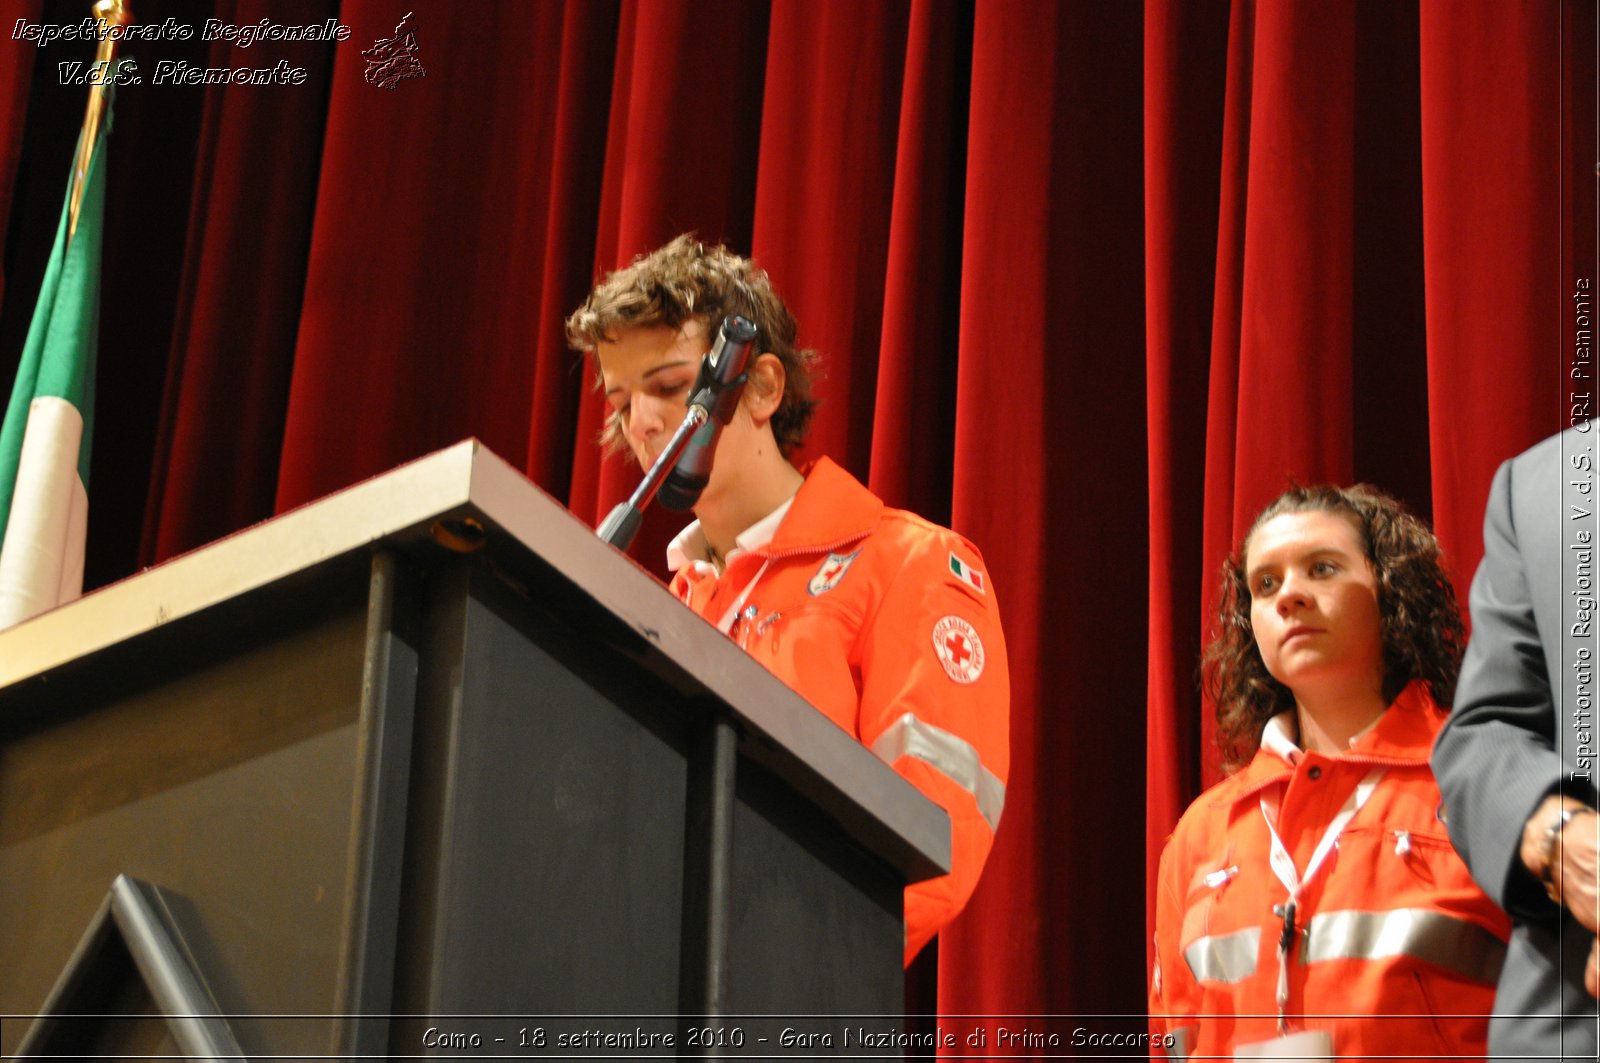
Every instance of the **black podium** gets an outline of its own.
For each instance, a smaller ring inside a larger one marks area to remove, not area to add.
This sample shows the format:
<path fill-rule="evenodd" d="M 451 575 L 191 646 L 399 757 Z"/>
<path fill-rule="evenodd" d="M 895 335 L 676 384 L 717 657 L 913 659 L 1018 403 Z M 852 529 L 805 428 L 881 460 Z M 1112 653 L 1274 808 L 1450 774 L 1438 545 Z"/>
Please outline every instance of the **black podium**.
<path fill-rule="evenodd" d="M 902 1008 L 902 886 L 945 869 L 949 825 L 939 809 L 499 458 L 471 440 L 188 554 L 0 634 L 0 1054 L 339 1058 L 816 1054 L 779 1045 L 779 1031 L 830 1035 L 832 1051 L 861 1053 L 839 1034 L 847 1016 L 896 1016 Z M 892 1018 L 847 1022 L 882 1031 Z"/>

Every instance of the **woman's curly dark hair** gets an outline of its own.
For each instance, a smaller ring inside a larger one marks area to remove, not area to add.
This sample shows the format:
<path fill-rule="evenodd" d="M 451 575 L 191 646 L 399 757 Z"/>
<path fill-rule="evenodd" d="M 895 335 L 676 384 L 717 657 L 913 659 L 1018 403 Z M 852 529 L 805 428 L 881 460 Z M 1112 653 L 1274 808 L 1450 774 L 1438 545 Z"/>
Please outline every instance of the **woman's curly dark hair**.
<path fill-rule="evenodd" d="M 1426 680 L 1437 704 L 1450 707 L 1466 638 L 1461 615 L 1437 539 L 1424 523 L 1405 511 L 1399 502 L 1368 484 L 1347 487 L 1293 485 L 1258 515 L 1235 555 L 1223 562 L 1218 628 L 1202 657 L 1202 686 L 1217 708 L 1218 739 L 1227 772 L 1238 770 L 1253 756 L 1268 720 L 1294 707 L 1293 693 L 1269 673 L 1257 647 L 1251 621 L 1251 597 L 1244 568 L 1250 539 L 1264 523 L 1282 514 L 1316 511 L 1345 515 L 1360 531 L 1366 555 L 1376 572 L 1384 668 L 1383 696 L 1391 702 L 1410 681 Z"/>

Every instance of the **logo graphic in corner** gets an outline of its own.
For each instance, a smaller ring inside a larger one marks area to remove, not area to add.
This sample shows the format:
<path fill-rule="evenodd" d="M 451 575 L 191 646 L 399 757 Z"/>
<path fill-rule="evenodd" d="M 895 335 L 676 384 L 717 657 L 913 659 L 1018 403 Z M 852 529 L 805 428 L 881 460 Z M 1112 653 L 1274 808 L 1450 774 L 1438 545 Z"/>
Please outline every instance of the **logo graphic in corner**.
<path fill-rule="evenodd" d="M 360 53 L 366 61 L 364 77 L 368 83 L 393 91 L 401 80 L 426 76 L 426 72 L 417 56 L 418 47 L 415 15 L 408 11 L 397 26 L 393 37 L 375 41 L 373 45 Z"/>
<path fill-rule="evenodd" d="M 985 653 L 981 640 L 972 625 L 960 617 L 950 615 L 938 620 L 933 628 L 932 639 L 937 658 L 948 675 L 957 683 L 969 684 L 981 677 L 985 662 Z"/>
<path fill-rule="evenodd" d="M 813 596 L 819 596 L 831 590 L 840 582 L 851 565 L 860 553 L 859 549 L 847 555 L 830 553 L 808 584 L 808 592 Z"/>

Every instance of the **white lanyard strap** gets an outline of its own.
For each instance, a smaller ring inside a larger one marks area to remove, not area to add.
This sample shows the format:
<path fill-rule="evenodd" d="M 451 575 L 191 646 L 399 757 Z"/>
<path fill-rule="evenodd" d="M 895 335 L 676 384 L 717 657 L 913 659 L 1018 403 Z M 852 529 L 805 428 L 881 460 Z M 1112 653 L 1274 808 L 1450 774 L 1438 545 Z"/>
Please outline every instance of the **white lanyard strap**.
<path fill-rule="evenodd" d="M 763 560 L 762 564 L 718 623 L 719 630 L 725 634 L 731 635 L 733 625 L 739 613 L 744 607 L 754 588 L 758 584 L 771 562 L 770 557 Z"/>
<path fill-rule="evenodd" d="M 1277 948 L 1278 972 L 1276 995 L 1279 1034 L 1287 1034 L 1286 1016 L 1288 999 L 1288 959 L 1297 932 L 1295 924 L 1298 902 L 1305 887 L 1314 879 L 1337 844 L 1340 835 L 1350 821 L 1371 796 L 1385 769 L 1380 767 L 1369 772 L 1356 787 L 1327 828 L 1314 850 L 1303 875 L 1299 874 L 1275 827 L 1275 810 L 1264 795 L 1260 801 L 1260 808 L 1270 834 L 1270 867 L 1289 894 L 1283 906 L 1274 908 L 1274 912 L 1283 918 L 1284 924 Z"/>

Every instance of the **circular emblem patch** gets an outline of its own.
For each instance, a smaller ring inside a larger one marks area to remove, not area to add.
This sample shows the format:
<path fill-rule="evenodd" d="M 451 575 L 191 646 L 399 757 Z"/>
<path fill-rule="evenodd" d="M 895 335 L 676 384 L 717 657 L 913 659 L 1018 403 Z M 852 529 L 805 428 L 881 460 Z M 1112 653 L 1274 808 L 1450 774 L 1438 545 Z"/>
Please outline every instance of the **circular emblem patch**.
<path fill-rule="evenodd" d="M 952 615 L 938 620 L 933 628 L 932 639 L 937 658 L 949 677 L 957 683 L 968 684 L 978 679 L 984 669 L 985 653 L 981 640 L 972 625 L 960 617 Z"/>

